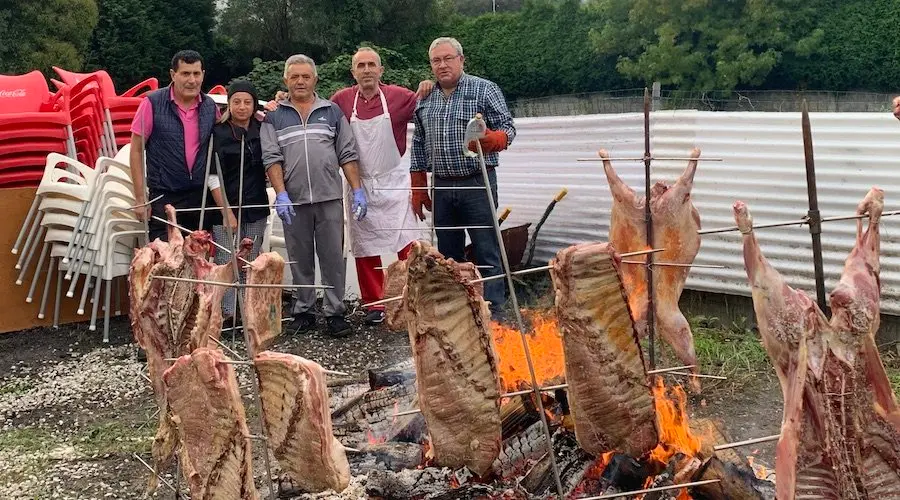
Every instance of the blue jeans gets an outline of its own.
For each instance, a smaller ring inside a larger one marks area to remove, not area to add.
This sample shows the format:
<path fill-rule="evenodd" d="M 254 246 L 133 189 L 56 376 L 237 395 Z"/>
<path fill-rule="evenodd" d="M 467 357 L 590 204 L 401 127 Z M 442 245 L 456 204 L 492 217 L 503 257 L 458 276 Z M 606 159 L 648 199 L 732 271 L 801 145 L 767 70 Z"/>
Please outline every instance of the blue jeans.
<path fill-rule="evenodd" d="M 434 191 L 433 200 L 434 223 L 436 227 L 461 226 L 492 226 L 488 229 L 467 229 L 468 233 L 473 245 L 475 258 L 479 266 L 492 266 L 478 270 L 484 277 L 502 274 L 500 252 L 495 231 L 492 211 L 485 190 L 455 190 L 443 189 Z M 436 230 L 438 251 L 445 257 L 461 262 L 465 261 L 464 249 L 465 245 L 465 230 Z M 507 299 L 506 281 L 501 280 L 484 281 L 484 299 L 490 302 L 492 314 L 501 311 Z M 434 187 L 459 187 L 484 186 L 482 174 L 478 174 L 472 177 L 463 179 L 447 179 L 434 176 Z M 494 170 L 488 170 L 493 206 L 497 207 L 497 189 L 496 174 Z"/>

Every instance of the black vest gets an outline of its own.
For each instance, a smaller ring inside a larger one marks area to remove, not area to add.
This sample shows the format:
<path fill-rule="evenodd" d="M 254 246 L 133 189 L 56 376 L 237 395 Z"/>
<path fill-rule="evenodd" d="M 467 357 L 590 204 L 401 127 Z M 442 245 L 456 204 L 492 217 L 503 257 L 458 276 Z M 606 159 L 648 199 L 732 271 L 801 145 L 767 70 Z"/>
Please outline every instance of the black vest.
<path fill-rule="evenodd" d="M 152 199 L 155 193 L 192 191 L 202 189 L 204 181 L 207 151 L 216 116 L 216 104 L 206 94 L 201 94 L 201 100 L 199 104 L 199 129 L 200 147 L 192 170 L 188 170 L 185 159 L 184 129 L 176 104 L 170 97 L 170 87 L 165 87 L 149 94 L 147 98 L 151 104 L 153 113 L 153 126 L 151 134 L 146 143 L 147 181 Z"/>

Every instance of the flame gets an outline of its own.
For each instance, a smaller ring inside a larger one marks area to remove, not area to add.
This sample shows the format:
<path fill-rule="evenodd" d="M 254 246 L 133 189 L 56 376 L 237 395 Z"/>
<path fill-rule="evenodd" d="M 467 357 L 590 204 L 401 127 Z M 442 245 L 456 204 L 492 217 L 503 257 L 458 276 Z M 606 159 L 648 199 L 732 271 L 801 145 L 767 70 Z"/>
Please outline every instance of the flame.
<path fill-rule="evenodd" d="M 386 436 L 378 436 L 369 429 L 366 433 L 367 440 L 369 445 L 381 444 L 386 442 Z"/>
<path fill-rule="evenodd" d="M 672 386 L 671 391 L 667 389 L 661 377 L 655 377 L 655 383 L 652 389 L 655 403 L 660 442 L 655 449 L 651 451 L 650 458 L 665 466 L 671 457 L 677 453 L 681 453 L 693 457 L 697 455 L 701 447 L 701 441 L 690 430 L 686 409 L 686 393 L 680 385 Z M 672 393 L 671 397 L 666 393 Z"/>
<path fill-rule="evenodd" d="M 523 313 L 532 321 L 533 332 L 526 334 L 527 341 L 538 385 L 545 386 L 560 383 L 564 377 L 564 356 L 561 337 L 555 317 L 549 314 L 528 311 Z M 532 386 L 520 332 L 516 330 L 492 321 L 491 326 L 498 358 L 498 366 L 502 387 L 507 391 L 513 391 Z"/>

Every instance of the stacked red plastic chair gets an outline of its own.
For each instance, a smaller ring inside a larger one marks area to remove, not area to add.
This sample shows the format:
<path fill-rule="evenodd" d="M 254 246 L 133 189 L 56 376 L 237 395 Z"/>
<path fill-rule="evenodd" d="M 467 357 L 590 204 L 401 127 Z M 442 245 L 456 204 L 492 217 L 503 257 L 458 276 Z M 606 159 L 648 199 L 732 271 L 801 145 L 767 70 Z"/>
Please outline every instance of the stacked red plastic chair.
<path fill-rule="evenodd" d="M 51 95 L 45 78 L 39 70 L 22 75 L 0 75 L 0 188 L 37 187 L 44 173 L 47 155 L 54 152 L 76 158 L 76 145 L 73 133 L 73 123 L 70 111 L 70 98 L 69 89 L 63 89 Z"/>
<path fill-rule="evenodd" d="M 94 88 L 98 94 L 100 101 L 103 144 L 108 144 L 107 149 L 101 151 L 107 156 L 114 156 L 118 149 L 130 142 L 130 128 L 133 118 L 142 99 L 145 94 L 158 88 L 158 80 L 154 78 L 149 78 L 141 82 L 119 95 L 116 91 L 113 81 L 107 72 L 102 70 L 91 73 L 77 73 L 53 67 L 63 83 L 73 89 L 73 100 L 75 95 L 74 88 L 87 90 Z M 94 161 L 87 163 L 93 165 Z"/>

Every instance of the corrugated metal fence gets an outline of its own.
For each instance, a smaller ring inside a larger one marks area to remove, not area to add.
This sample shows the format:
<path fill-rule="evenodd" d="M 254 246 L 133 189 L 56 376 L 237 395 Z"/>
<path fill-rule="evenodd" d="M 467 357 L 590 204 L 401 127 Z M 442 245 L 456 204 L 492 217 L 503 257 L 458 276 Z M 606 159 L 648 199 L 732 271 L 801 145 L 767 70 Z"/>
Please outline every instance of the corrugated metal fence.
<path fill-rule="evenodd" d="M 581 242 L 607 239 L 611 200 L 601 163 L 576 162 L 576 158 L 596 156 L 598 148 L 607 148 L 613 156 L 641 157 L 643 153 L 643 115 L 636 113 L 516 119 L 518 135 L 510 149 L 502 154 L 498 171 L 500 204 L 512 208 L 509 225 L 538 221 L 545 207 L 562 186 L 569 189 L 569 196 L 557 206 L 539 235 L 535 262 L 546 262 L 562 247 Z M 678 111 L 654 112 L 651 119 L 652 152 L 657 156 L 685 156 L 694 145 L 703 149 L 703 157 L 722 158 L 722 162 L 701 162 L 695 180 L 694 196 L 704 229 L 734 225 L 731 206 L 738 198 L 747 202 L 757 223 L 799 219 L 807 212 L 805 174 L 799 113 Z M 900 124 L 888 113 L 811 113 L 821 214 L 825 216 L 850 215 L 869 188 L 875 184 L 886 191 L 886 210 L 900 209 L 900 179 L 894 177 L 900 163 Z M 705 235 L 696 263 L 725 265 L 726 269 L 692 269 L 687 285 L 691 289 L 749 296 L 749 289 L 743 267 L 740 233 Z M 815 295 L 810 235 L 806 226 L 757 230 L 764 253 L 792 285 Z M 885 313 L 900 315 L 900 217 L 887 217 L 882 225 L 882 305 Z M 837 283 L 845 258 L 854 242 L 855 221 L 825 222 L 822 237 L 828 291 Z M 622 161 L 613 164 L 623 179 L 641 193 L 643 189 L 643 163 Z M 686 166 L 683 161 L 653 161 L 653 180 L 673 181 Z"/>

